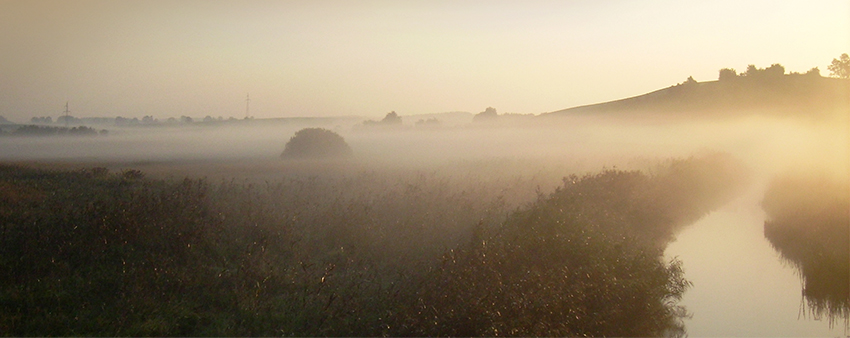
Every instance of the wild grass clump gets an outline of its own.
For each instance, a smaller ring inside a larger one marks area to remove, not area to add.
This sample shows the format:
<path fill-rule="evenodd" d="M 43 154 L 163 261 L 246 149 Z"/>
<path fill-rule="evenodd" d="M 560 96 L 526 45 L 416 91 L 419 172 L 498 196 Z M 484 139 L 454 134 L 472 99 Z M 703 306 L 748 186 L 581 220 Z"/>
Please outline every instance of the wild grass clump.
<path fill-rule="evenodd" d="M 812 177 L 784 176 L 772 181 L 766 193 L 762 204 L 767 216 L 764 227 L 764 233 L 771 245 L 799 270 L 803 281 L 803 291 L 809 311 L 817 318 L 828 317 L 831 326 L 837 320 L 843 320 L 846 328 L 850 319 L 850 184 L 845 180 L 837 180 L 824 177 Z"/>
<path fill-rule="evenodd" d="M 0 332 L 10 335 L 105 335 L 116 336 L 233 335 L 369 336 L 428 335 L 647 335 L 683 333 L 679 319 L 687 313 L 676 303 L 688 286 L 679 263 L 660 260 L 668 228 L 714 207 L 710 202 L 690 202 L 688 191 L 701 191 L 720 200 L 735 188 L 728 180 L 719 185 L 706 184 L 726 174 L 720 166 L 694 174 L 688 163 L 716 164 L 717 160 L 689 159 L 659 176 L 612 170 L 582 177 L 570 176 L 551 196 L 540 193 L 537 201 L 521 207 L 512 204 L 491 185 L 437 175 L 366 172 L 347 177 L 292 178 L 273 183 L 193 180 L 154 180 L 135 170 L 112 174 L 102 168 L 80 171 L 50 171 L 0 165 L 0 270 Z"/>

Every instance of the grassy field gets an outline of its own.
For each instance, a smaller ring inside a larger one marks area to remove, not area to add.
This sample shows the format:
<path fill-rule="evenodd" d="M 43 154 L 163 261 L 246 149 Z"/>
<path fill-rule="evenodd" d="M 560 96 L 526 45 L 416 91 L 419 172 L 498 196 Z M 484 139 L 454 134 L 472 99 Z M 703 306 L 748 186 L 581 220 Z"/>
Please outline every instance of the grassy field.
<path fill-rule="evenodd" d="M 676 230 L 730 199 L 745 180 L 738 163 L 724 155 L 667 161 L 651 174 L 635 171 L 613 170 L 564 178 L 552 194 L 540 190 L 540 176 L 519 177 L 440 171 L 404 170 L 353 170 L 324 175 L 292 175 L 270 181 L 159 177 L 135 170 L 33 168 L 17 165 L 0 165 L 0 224 L 2 231 L 0 262 L 0 333 L 16 336 L 50 335 L 165 336 L 185 335 L 412 336 L 552 335 L 641 336 L 684 333 L 680 320 L 687 312 L 676 303 L 688 286 L 679 262 L 662 262 L 662 250 Z"/>

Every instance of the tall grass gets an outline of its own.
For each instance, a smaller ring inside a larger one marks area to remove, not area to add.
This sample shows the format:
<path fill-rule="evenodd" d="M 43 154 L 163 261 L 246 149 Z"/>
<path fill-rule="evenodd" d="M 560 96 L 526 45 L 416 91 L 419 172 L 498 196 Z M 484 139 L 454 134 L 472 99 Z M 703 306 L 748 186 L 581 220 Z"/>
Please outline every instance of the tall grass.
<path fill-rule="evenodd" d="M 764 197 L 763 206 L 768 218 L 764 226 L 764 234 L 773 247 L 800 272 L 808 312 L 817 318 L 826 317 L 832 327 L 836 320 L 842 320 L 846 329 L 850 320 L 850 184 L 845 180 L 838 180 L 822 177 L 784 176 L 772 181 Z"/>
<path fill-rule="evenodd" d="M 661 262 L 661 251 L 676 228 L 723 202 L 741 182 L 728 158 L 717 157 L 674 161 L 656 175 L 612 170 L 582 177 L 570 176 L 551 196 L 538 192 L 538 199 L 525 206 L 514 203 L 489 181 L 462 180 L 433 173 L 362 172 L 348 177 L 300 177 L 265 183 L 226 181 L 148 179 L 138 170 L 112 174 L 103 169 L 51 171 L 0 165 L 0 270 L 0 332 L 6 335 L 229 335 L 372 336 L 395 335 L 654 335 L 683 333 L 679 319 L 687 313 L 676 303 L 688 286 L 678 262 Z"/>

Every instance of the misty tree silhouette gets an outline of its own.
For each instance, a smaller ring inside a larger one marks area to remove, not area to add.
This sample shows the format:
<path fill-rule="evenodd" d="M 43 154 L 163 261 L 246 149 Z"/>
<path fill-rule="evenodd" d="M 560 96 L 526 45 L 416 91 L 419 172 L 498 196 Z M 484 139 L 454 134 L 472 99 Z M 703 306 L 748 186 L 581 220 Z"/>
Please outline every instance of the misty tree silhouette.
<path fill-rule="evenodd" d="M 364 126 L 374 127 L 379 126 L 402 126 L 403 124 L 402 118 L 394 111 L 390 111 L 392 112 L 386 114 L 386 115 L 383 119 L 379 121 L 369 120 L 363 122 Z"/>
<path fill-rule="evenodd" d="M 722 68 L 724 69 L 720 69 L 719 74 L 718 80 L 723 81 L 731 80 L 737 78 L 737 73 L 735 69 L 729 68 Z"/>
<path fill-rule="evenodd" d="M 785 74 L 785 68 L 780 64 L 776 63 L 766 68 L 758 68 L 754 65 L 748 65 L 746 72 L 745 72 L 740 75 L 753 78 L 771 78 L 780 77 Z"/>
<path fill-rule="evenodd" d="M 343 138 L 338 134 L 332 131 L 321 128 L 306 128 L 296 132 L 286 145 L 281 157 L 285 159 L 329 158 L 344 158 L 353 156 L 353 151 Z"/>
<path fill-rule="evenodd" d="M 487 107 L 484 111 L 479 113 L 474 116 L 473 117 L 473 122 L 482 122 L 493 121 L 497 119 L 498 118 L 498 114 L 495 108 L 491 107 Z"/>
<path fill-rule="evenodd" d="M 850 57 L 847 53 L 843 53 L 840 57 L 840 59 L 833 59 L 831 64 L 828 66 L 828 70 L 831 72 L 831 76 L 846 79 L 850 78 Z"/>

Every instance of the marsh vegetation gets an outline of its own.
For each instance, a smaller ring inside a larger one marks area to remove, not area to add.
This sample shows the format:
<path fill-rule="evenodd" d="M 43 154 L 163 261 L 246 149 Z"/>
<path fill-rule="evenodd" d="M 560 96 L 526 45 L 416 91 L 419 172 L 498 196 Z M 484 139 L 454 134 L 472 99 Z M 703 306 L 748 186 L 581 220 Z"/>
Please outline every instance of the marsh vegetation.
<path fill-rule="evenodd" d="M 764 225 L 764 234 L 771 244 L 782 256 L 799 271 L 802 283 L 802 293 L 806 301 L 807 310 L 814 318 L 826 318 L 832 326 L 837 320 L 847 327 L 850 316 L 850 186 L 846 179 L 837 179 L 821 174 L 804 176 L 790 175 L 777 178 L 771 183 L 764 197 L 763 206 L 768 218 Z"/>
<path fill-rule="evenodd" d="M 4 165 L 0 167 L 3 268 L 1 328 L 11 335 L 370 335 L 656 335 L 683 331 L 680 320 L 687 313 L 675 303 L 688 286 L 679 261 L 661 261 L 662 248 L 675 228 L 723 203 L 740 187 L 739 163 L 723 155 L 671 161 L 655 174 L 616 170 L 565 178 L 559 188 L 522 205 L 509 203 L 487 182 L 420 172 L 367 172 L 349 176 L 298 178 L 260 184 L 190 179 L 154 180 L 137 171 L 111 173 L 105 168 L 57 171 Z"/>

